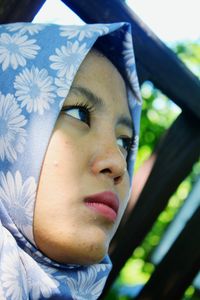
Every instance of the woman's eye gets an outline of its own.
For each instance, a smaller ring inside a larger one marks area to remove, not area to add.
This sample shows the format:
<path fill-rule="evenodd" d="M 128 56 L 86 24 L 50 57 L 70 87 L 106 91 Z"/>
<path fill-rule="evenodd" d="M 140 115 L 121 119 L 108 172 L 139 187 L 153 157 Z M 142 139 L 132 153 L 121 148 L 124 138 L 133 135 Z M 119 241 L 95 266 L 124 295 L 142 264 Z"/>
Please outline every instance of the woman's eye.
<path fill-rule="evenodd" d="M 66 114 L 85 123 L 90 124 L 90 119 L 89 112 L 86 108 L 82 107 L 70 107 L 72 108 L 63 109 L 63 110 L 65 113 Z"/>
<path fill-rule="evenodd" d="M 125 149 L 127 153 L 128 151 L 129 153 L 129 150 L 131 146 L 132 139 L 128 137 L 121 137 L 117 139 L 117 143 L 120 147 Z"/>

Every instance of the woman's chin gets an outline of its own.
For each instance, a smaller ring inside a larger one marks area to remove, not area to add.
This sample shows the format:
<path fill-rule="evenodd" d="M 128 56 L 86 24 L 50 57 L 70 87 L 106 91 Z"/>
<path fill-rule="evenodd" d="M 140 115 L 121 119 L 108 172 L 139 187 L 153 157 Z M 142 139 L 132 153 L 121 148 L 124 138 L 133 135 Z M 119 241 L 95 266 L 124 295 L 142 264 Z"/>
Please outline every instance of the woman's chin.
<path fill-rule="evenodd" d="M 58 255 L 59 254 L 54 255 L 51 253 L 43 253 L 52 260 L 58 263 L 63 264 L 87 265 L 96 264 L 102 261 L 105 256 L 106 256 L 107 252 L 102 252 L 104 253 L 96 253 L 92 254 L 88 253 L 82 254 L 84 253 L 74 253 L 74 255 L 72 256 L 70 256 L 62 254 Z"/>
<path fill-rule="evenodd" d="M 39 249 L 44 255 L 48 257 L 52 260 L 59 263 L 64 264 L 70 264 L 89 265 L 99 263 L 107 255 L 108 249 L 108 243 L 102 243 L 102 241 L 92 241 L 90 240 L 87 244 L 87 241 L 81 243 L 77 238 L 74 242 L 70 241 L 70 243 L 65 241 L 59 241 L 55 242 L 55 240 L 51 243 L 50 239 L 44 243 L 39 242 L 37 245 Z"/>

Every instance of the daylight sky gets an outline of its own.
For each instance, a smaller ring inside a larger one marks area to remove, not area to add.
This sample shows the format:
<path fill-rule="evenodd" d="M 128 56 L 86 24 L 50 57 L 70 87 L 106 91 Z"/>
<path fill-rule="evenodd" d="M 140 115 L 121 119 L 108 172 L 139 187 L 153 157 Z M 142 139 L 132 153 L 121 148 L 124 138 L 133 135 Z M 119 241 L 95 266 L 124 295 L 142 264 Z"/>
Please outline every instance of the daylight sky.
<path fill-rule="evenodd" d="M 127 3 L 135 12 L 154 32 L 157 35 L 166 43 L 170 43 L 182 40 L 196 41 L 200 42 L 200 0 L 126 0 Z M 83 24 L 83 22 L 76 16 L 59 0 L 47 0 L 43 7 L 35 18 L 33 22 L 47 22 L 63 24 Z"/>

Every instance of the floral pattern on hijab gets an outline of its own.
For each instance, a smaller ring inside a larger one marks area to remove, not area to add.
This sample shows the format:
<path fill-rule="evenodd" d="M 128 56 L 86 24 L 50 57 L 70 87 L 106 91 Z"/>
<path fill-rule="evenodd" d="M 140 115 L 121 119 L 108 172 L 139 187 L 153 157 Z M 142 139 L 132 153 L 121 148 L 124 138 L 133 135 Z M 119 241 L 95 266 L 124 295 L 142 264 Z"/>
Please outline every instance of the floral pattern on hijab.
<path fill-rule="evenodd" d="M 0 25 L 0 164 L 0 299 L 12 300 L 43 299 L 89 299 L 94 300 L 98 298 L 102 291 L 111 268 L 111 263 L 107 255 L 99 264 L 88 266 L 58 264 L 46 257 L 37 249 L 33 236 L 33 216 L 36 193 L 41 167 L 50 137 L 64 101 L 68 93 L 73 80 L 83 60 L 96 41 L 102 39 L 104 52 L 109 55 L 111 51 L 116 53 L 118 67 L 122 70 L 129 82 L 128 94 L 130 111 L 131 111 L 135 132 L 132 149 L 129 158 L 129 172 L 131 177 L 137 148 L 141 105 L 139 88 L 135 65 L 130 27 L 129 23 L 96 24 L 81 26 L 63 26 L 47 24 L 16 23 Z M 105 43 L 104 38 L 110 43 Z"/>

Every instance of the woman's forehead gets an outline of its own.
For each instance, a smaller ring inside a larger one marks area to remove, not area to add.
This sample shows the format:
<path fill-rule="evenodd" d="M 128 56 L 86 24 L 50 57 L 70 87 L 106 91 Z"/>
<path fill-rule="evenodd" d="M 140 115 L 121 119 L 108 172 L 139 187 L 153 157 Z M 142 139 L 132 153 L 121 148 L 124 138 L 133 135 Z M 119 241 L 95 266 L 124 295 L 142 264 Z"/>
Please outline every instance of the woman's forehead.
<path fill-rule="evenodd" d="M 79 96 L 82 94 L 86 97 L 86 95 L 93 94 L 95 98 L 101 100 L 96 102 L 96 103 L 100 102 L 105 103 L 108 105 L 115 105 L 119 106 L 119 111 L 126 115 L 130 116 L 128 105 L 127 94 L 125 83 L 121 75 L 114 65 L 102 54 L 96 50 L 91 50 L 86 57 L 82 63 L 78 71 L 72 84 L 71 93 L 76 94 Z"/>
<path fill-rule="evenodd" d="M 96 49 L 92 48 L 88 53 L 81 64 L 75 78 L 83 73 L 85 74 L 83 75 L 89 75 L 87 71 L 90 70 L 90 72 L 98 72 L 98 76 L 99 75 L 101 74 L 104 78 L 105 77 L 109 78 L 110 75 L 115 76 L 116 79 L 118 76 L 118 80 L 121 81 L 125 89 L 125 83 L 123 78 L 119 71 L 117 69 L 109 59 Z M 97 82 L 101 77 L 99 78 L 96 77 Z"/>

